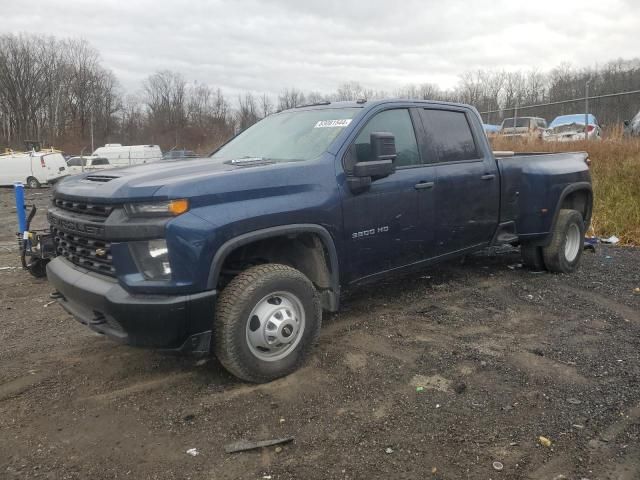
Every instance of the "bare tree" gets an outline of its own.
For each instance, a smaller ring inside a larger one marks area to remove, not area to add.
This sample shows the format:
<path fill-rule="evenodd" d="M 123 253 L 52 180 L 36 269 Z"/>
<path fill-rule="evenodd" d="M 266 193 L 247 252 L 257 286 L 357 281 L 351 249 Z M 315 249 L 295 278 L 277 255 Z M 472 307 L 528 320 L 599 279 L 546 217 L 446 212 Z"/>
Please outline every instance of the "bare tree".
<path fill-rule="evenodd" d="M 186 82 L 180 73 L 174 72 L 168 70 L 164 70 L 155 73 L 147 78 L 143 83 L 143 87 L 145 94 L 145 99 L 149 112 L 150 121 L 157 130 L 161 133 L 171 132 L 176 133 L 186 125 Z"/>
<path fill-rule="evenodd" d="M 287 88 L 279 95 L 278 100 L 278 110 L 284 110 L 296 107 L 305 104 L 305 97 L 303 93 L 295 88 Z"/>
<path fill-rule="evenodd" d="M 239 107 L 237 114 L 237 123 L 239 130 L 244 130 L 258 121 L 260 117 L 259 118 L 258 106 L 252 93 L 245 93 L 244 95 L 240 95 L 238 99 Z"/>
<path fill-rule="evenodd" d="M 260 98 L 260 111 L 262 118 L 264 118 L 271 114 L 273 111 L 273 105 L 270 98 L 269 97 L 265 92 Z"/>

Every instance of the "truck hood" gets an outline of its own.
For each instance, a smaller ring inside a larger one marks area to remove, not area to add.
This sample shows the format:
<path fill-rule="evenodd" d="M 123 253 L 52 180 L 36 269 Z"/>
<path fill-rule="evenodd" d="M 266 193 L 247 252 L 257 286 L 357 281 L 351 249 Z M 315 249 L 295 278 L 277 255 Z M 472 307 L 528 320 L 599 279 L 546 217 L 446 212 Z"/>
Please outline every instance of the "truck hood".
<path fill-rule="evenodd" d="M 62 198 L 82 198 L 93 202 L 116 203 L 157 198 L 167 198 L 188 197 L 221 192 L 245 183 L 256 184 L 256 178 L 265 177 L 265 183 L 269 181 L 267 171 L 293 168 L 295 164 L 306 163 L 300 162 L 277 163 L 266 161 L 256 161 L 240 164 L 235 164 L 212 158 L 200 158 L 168 161 L 161 161 L 129 167 L 96 171 L 68 177 L 55 186 L 55 195 Z"/>

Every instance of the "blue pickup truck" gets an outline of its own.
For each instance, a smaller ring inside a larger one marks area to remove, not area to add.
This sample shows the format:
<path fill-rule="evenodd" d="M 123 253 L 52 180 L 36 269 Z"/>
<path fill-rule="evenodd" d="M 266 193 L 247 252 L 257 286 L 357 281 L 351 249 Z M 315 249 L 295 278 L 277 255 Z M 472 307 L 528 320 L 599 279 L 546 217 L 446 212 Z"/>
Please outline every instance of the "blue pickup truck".
<path fill-rule="evenodd" d="M 449 103 L 392 100 L 327 103 L 305 106 L 273 114 L 241 133 L 206 158 L 168 161 L 72 176 L 56 185 L 48 215 L 58 254 L 46 269 L 60 304 L 77 319 L 94 330 L 131 345 L 198 353 L 214 353 L 228 370 L 246 381 L 263 382 L 288 374 L 300 366 L 319 334 L 323 311 L 338 311 L 341 288 L 426 266 L 498 244 L 520 245 L 525 263 L 536 269 L 570 273 L 578 266 L 592 209 L 592 190 L 586 153 L 528 154 L 492 153 L 478 114 L 471 106 Z"/>

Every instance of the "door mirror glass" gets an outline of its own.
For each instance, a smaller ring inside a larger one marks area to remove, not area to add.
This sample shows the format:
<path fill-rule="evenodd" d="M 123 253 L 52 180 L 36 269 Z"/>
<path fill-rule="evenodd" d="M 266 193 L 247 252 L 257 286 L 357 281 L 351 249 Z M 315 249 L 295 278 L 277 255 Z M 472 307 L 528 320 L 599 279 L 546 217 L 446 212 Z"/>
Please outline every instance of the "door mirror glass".
<path fill-rule="evenodd" d="M 370 134 L 370 160 L 357 162 L 354 166 L 353 171 L 354 176 L 359 177 L 370 177 L 374 180 L 386 177 L 395 171 L 395 161 L 397 157 L 395 143 L 395 138 L 392 133 L 384 132 L 374 132 Z"/>
<path fill-rule="evenodd" d="M 370 135 L 369 151 L 370 150 L 369 160 L 356 162 L 353 166 L 352 175 L 347 178 L 347 182 L 350 188 L 353 193 L 359 193 L 368 189 L 371 185 L 372 181 L 387 177 L 395 171 L 395 161 L 397 157 L 395 143 L 395 138 L 392 133 L 384 132 L 375 132 Z"/>

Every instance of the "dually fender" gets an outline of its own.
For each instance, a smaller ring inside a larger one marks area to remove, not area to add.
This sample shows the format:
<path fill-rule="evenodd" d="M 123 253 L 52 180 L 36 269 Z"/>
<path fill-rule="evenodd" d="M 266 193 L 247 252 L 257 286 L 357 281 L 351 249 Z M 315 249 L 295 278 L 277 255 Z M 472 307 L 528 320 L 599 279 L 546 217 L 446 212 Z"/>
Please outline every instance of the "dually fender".
<path fill-rule="evenodd" d="M 293 224 L 289 225 L 276 226 L 244 233 L 225 242 L 216 252 L 211 264 L 207 284 L 207 289 L 215 289 L 225 260 L 229 254 L 239 247 L 249 244 L 253 242 L 283 235 L 309 233 L 318 235 L 327 251 L 329 259 L 331 289 L 334 296 L 335 307 L 337 310 L 337 304 L 340 290 L 339 273 L 339 263 L 337 251 L 333 238 L 327 229 L 320 225 L 314 224 Z"/>
<path fill-rule="evenodd" d="M 576 182 L 564 188 L 560 195 L 556 204 L 555 210 L 550 230 L 550 232 L 553 232 L 564 200 L 571 194 L 578 191 L 582 191 L 587 192 L 587 197 L 586 214 L 584 219 L 585 227 L 588 228 L 591 219 L 593 204 L 593 192 L 591 183 L 587 182 Z M 548 235 L 547 241 L 550 241 L 550 235 Z"/>

